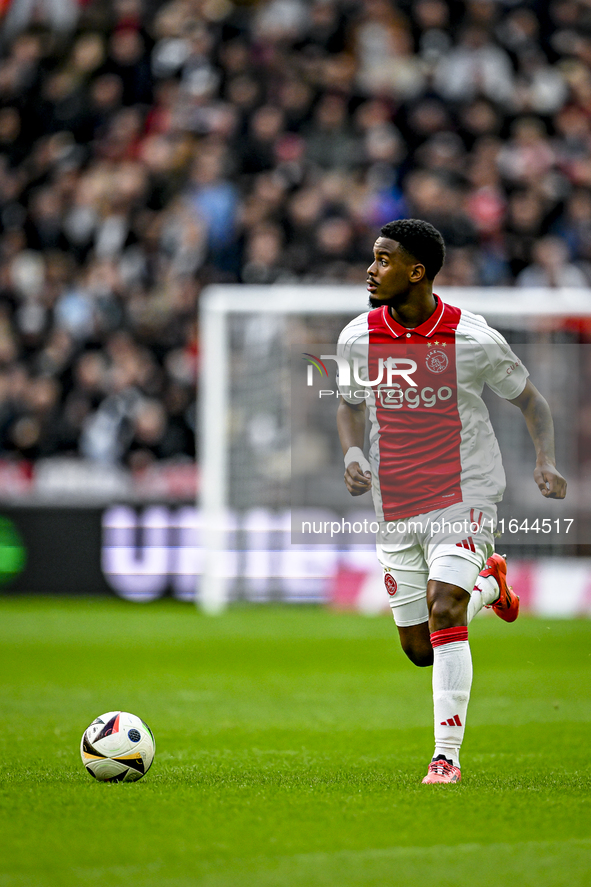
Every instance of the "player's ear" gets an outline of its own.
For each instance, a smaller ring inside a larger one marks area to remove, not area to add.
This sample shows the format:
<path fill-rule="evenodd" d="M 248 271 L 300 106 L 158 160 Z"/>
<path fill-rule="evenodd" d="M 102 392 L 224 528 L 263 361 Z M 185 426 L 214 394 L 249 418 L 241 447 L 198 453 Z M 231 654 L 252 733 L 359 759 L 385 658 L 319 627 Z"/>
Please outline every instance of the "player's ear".
<path fill-rule="evenodd" d="M 424 265 L 418 263 L 411 266 L 409 278 L 412 283 L 417 283 L 424 279 L 426 275 L 426 271 Z"/>

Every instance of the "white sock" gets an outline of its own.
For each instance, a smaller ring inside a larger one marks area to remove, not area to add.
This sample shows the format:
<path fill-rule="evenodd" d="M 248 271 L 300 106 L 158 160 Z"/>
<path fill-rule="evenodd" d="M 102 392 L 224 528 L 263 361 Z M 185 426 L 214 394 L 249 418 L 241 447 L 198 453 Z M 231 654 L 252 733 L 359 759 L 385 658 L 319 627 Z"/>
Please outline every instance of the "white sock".
<path fill-rule="evenodd" d="M 443 755 L 459 768 L 459 756 L 465 728 L 466 717 L 472 679 L 472 664 L 467 627 L 453 627 L 431 633 L 431 637 L 434 653 L 433 676 L 434 721 L 435 745 L 434 758 Z"/>
<path fill-rule="evenodd" d="M 476 614 L 485 606 L 492 604 L 499 597 L 499 588 L 497 582 L 492 576 L 484 577 L 478 575 L 476 582 L 468 604 L 467 615 L 468 625 Z"/>

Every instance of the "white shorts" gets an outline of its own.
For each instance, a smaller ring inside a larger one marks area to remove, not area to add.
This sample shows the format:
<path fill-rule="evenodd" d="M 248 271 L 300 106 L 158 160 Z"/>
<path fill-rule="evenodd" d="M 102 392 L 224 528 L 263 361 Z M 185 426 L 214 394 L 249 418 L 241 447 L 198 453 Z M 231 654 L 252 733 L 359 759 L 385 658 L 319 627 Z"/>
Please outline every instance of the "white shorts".
<path fill-rule="evenodd" d="M 376 547 L 378 558 L 384 570 L 384 582 L 396 624 L 402 627 L 420 624 L 429 620 L 426 593 L 428 580 L 434 579 L 461 587 L 471 594 L 478 575 L 494 550 L 494 531 L 496 527 L 496 504 L 488 502 L 479 506 L 462 502 L 445 508 L 397 521 L 381 523 Z"/>

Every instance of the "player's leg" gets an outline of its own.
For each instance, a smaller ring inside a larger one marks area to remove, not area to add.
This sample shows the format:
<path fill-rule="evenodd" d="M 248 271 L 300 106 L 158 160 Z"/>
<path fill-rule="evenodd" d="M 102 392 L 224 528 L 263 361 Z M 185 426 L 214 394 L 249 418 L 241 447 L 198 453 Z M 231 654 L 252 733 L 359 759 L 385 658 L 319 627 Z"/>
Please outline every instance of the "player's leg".
<path fill-rule="evenodd" d="M 429 623 L 426 619 L 418 624 L 410 625 L 397 625 L 402 649 L 413 664 L 419 667 L 425 667 L 433 665 L 433 649 L 430 638 Z M 403 614 L 399 614 L 400 619 Z"/>
<path fill-rule="evenodd" d="M 434 763 L 442 760 L 457 769 L 457 773 L 447 774 L 460 779 L 460 751 L 464 735 L 473 674 L 471 652 L 468 638 L 467 613 L 470 596 L 467 589 L 438 579 L 431 579 L 428 584 L 427 593 L 429 616 L 430 639 L 433 649 L 433 673 L 432 677 L 435 745 L 433 756 Z M 453 564 L 452 555 L 435 563 L 435 572 L 448 577 L 463 571 L 466 578 L 458 580 L 468 586 L 473 579 L 478 568 L 459 557 L 460 565 Z"/>
<path fill-rule="evenodd" d="M 468 610 L 470 595 L 482 564 L 456 553 L 448 547 L 437 552 L 441 556 L 431 558 L 429 583 L 427 587 L 430 639 L 433 649 L 433 691 L 435 748 L 432 762 L 424 782 L 456 782 L 460 780 L 460 750 L 463 739 L 472 680 L 472 660 L 468 637 Z"/>
<path fill-rule="evenodd" d="M 467 609 L 467 624 L 469 625 L 474 617 L 485 607 L 494 600 L 495 595 L 493 582 L 480 582 L 480 574 L 476 580 Z M 498 595 L 498 591 L 495 593 Z"/>
<path fill-rule="evenodd" d="M 472 664 L 467 625 L 483 606 L 495 605 L 502 618 L 516 618 L 517 610 L 504 580 L 505 562 L 499 555 L 493 555 L 493 527 L 496 517 L 495 504 L 488 503 L 481 508 L 472 508 L 467 504 L 458 504 L 433 515 L 438 530 L 431 524 L 428 536 L 424 535 L 423 542 L 426 559 L 429 565 L 429 580 L 427 588 L 430 638 L 433 649 L 433 684 L 435 735 L 435 752 L 425 782 L 452 782 L 460 780 L 460 750 L 463 739 L 472 680 Z M 456 536 L 457 526 L 462 531 Z"/>
<path fill-rule="evenodd" d="M 428 577 L 427 571 L 407 571 L 399 569 L 386 574 L 386 578 L 396 576 L 396 594 L 390 596 L 390 604 L 399 635 L 402 650 L 414 665 L 421 667 L 431 666 L 433 662 L 433 649 L 431 644 L 426 593 Z M 386 587 L 391 586 L 391 582 L 387 581 Z"/>
<path fill-rule="evenodd" d="M 427 600 L 429 616 L 429 627 L 430 633 L 462 626 L 467 627 L 470 593 L 463 587 L 450 581 L 444 581 L 430 576 L 427 587 Z M 454 555 L 449 555 L 434 562 L 439 570 L 450 579 L 455 578 L 462 582 L 466 581 L 456 575 L 459 573 L 473 573 L 474 569 L 470 562 L 467 570 L 465 560 Z M 456 557 L 459 562 L 459 568 L 454 565 Z"/>
<path fill-rule="evenodd" d="M 433 665 L 433 652 L 430 640 L 426 594 L 428 575 L 428 566 L 425 560 L 421 546 L 417 544 L 413 534 L 398 534 L 389 539 L 385 538 L 377 543 L 377 555 L 384 571 L 384 582 L 403 651 L 414 665 L 422 667 Z"/>

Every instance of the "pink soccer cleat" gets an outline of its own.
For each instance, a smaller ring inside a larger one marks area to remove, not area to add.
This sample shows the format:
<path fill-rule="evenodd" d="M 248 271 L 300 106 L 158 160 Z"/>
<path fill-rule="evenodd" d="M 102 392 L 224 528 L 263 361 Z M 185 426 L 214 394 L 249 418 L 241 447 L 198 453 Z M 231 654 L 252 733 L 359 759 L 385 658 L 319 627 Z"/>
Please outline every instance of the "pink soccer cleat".
<path fill-rule="evenodd" d="M 520 604 L 519 597 L 507 583 L 506 578 L 507 566 L 505 558 L 499 554 L 496 553 L 487 559 L 486 566 L 479 574 L 484 577 L 491 576 L 496 580 L 499 587 L 500 593 L 498 599 L 490 605 L 489 605 L 500 618 L 509 623 L 513 622 L 518 618 Z"/>
<path fill-rule="evenodd" d="M 429 764 L 427 775 L 422 779 L 422 784 L 451 783 L 459 783 L 461 780 L 461 773 L 460 768 L 455 766 L 446 758 L 442 755 L 440 755 Z"/>

